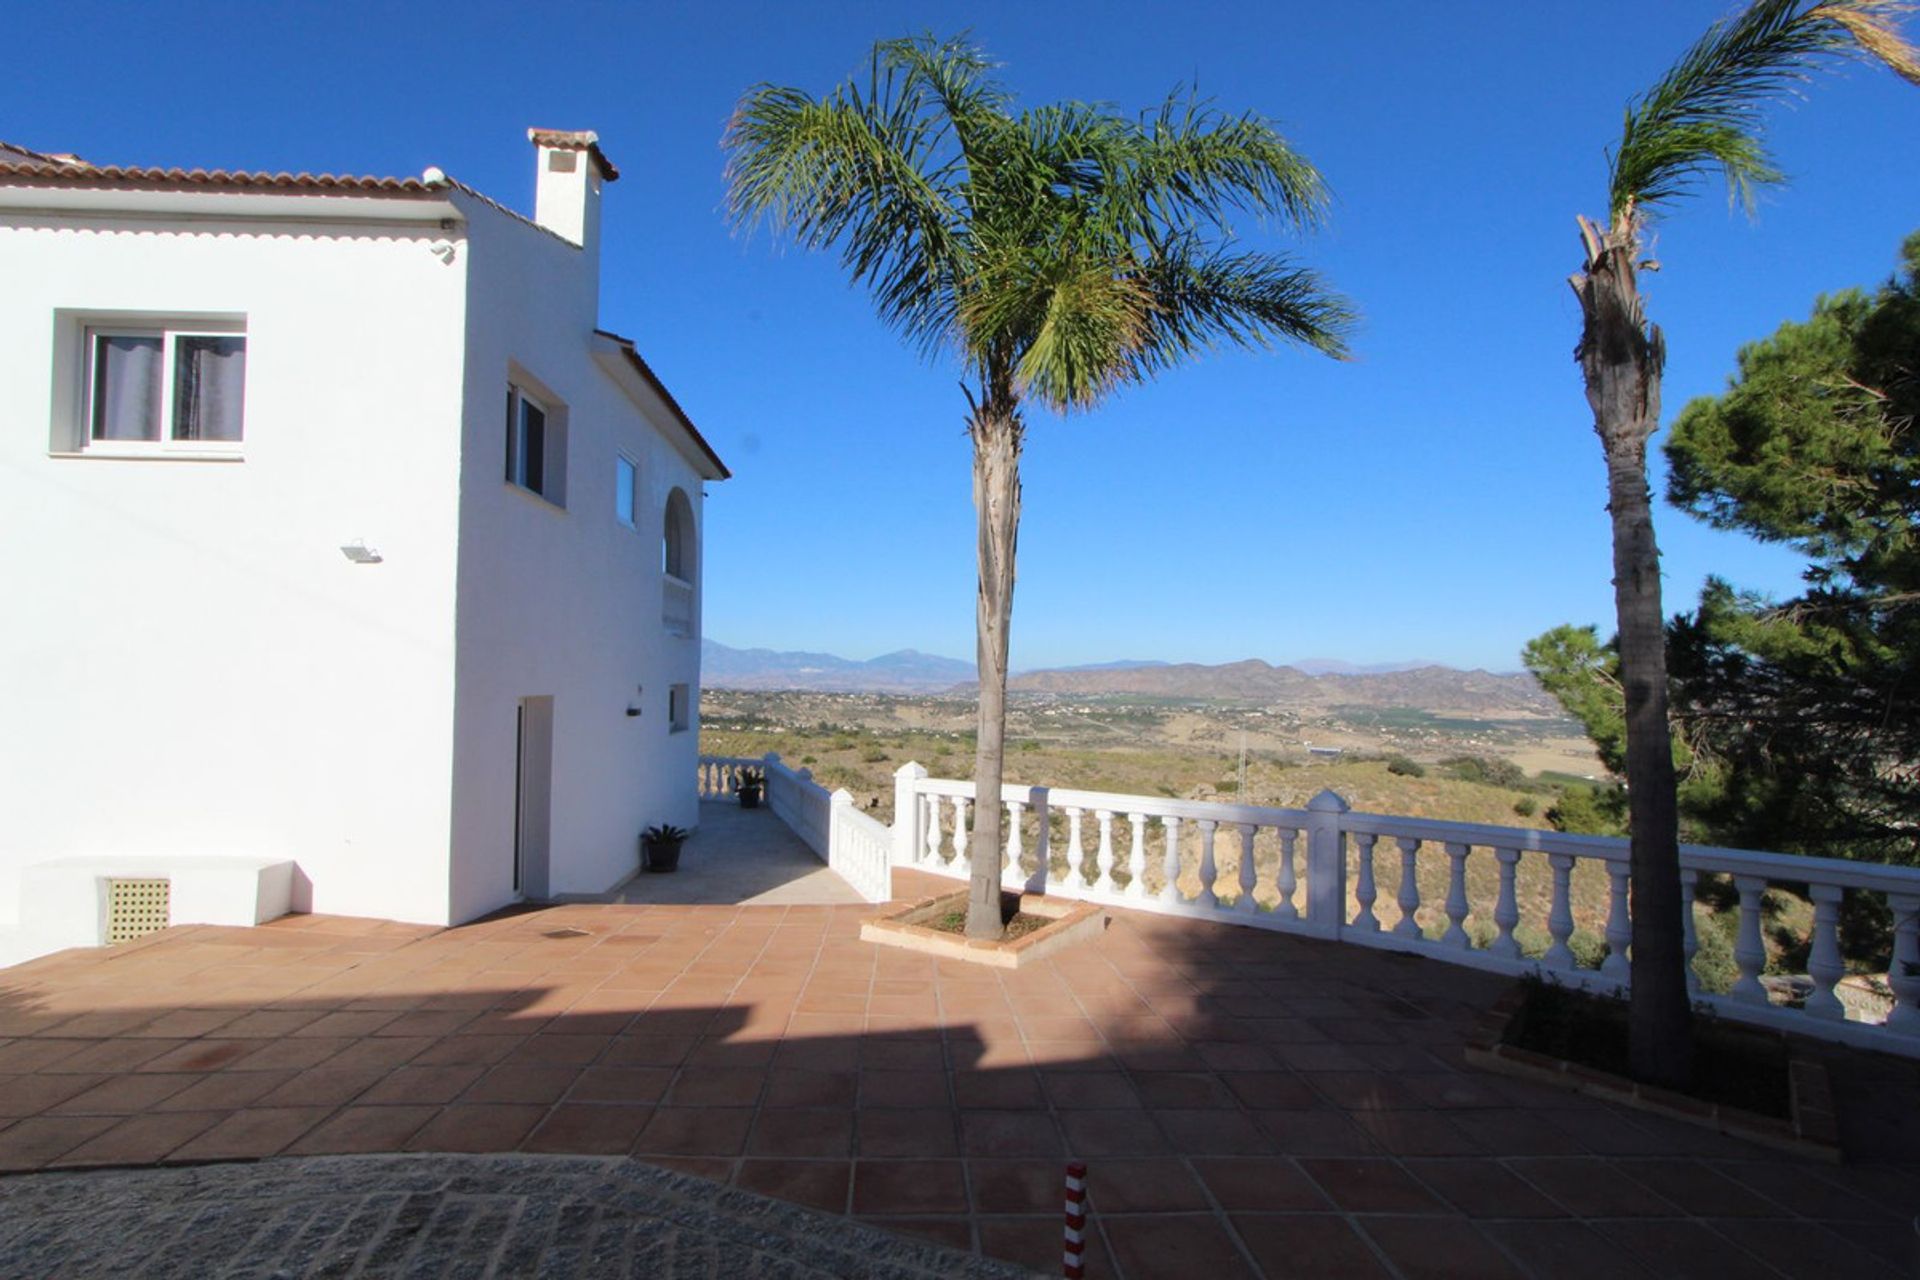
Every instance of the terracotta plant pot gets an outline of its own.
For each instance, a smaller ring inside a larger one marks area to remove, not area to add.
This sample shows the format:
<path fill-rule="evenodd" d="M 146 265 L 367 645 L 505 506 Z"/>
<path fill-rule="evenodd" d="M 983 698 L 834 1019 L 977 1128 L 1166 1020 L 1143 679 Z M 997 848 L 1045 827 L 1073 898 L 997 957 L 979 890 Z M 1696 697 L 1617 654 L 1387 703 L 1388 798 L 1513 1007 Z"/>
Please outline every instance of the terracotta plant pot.
<path fill-rule="evenodd" d="M 759 807 L 762 793 L 760 787 L 742 787 L 738 792 L 739 805 L 744 809 L 755 809 Z"/>

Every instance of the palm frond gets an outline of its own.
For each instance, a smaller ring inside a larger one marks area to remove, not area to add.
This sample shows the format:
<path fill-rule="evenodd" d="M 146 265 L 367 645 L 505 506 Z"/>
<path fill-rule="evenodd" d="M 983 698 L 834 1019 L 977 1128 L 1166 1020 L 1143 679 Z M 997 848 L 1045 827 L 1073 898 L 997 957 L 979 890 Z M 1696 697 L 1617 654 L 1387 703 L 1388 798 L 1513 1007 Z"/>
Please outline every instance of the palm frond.
<path fill-rule="evenodd" d="M 1208 247 L 1193 237 L 1172 244 L 1146 267 L 1145 280 L 1155 299 L 1145 339 L 1135 357 L 1135 376 L 1143 377 L 1183 361 L 1221 341 L 1245 348 L 1264 348 L 1279 338 L 1304 344 L 1339 359 L 1349 356 L 1347 341 L 1359 318 L 1351 303 L 1329 287 L 1320 275 L 1277 255 Z"/>
<path fill-rule="evenodd" d="M 1750 207 L 1754 188 L 1782 181 L 1762 142 L 1761 108 L 1774 97 L 1795 87 L 1824 63 L 1849 57 L 1884 64 L 1905 78 L 1920 84 L 1920 58 L 1898 32 L 1898 20 L 1912 8 L 1902 0 L 1756 0 L 1733 19 L 1713 25 L 1655 85 L 1629 105 L 1619 146 L 1610 159 L 1610 213 L 1667 203 L 1691 191 L 1702 176 L 1718 171 L 1725 176 L 1731 198 Z"/>

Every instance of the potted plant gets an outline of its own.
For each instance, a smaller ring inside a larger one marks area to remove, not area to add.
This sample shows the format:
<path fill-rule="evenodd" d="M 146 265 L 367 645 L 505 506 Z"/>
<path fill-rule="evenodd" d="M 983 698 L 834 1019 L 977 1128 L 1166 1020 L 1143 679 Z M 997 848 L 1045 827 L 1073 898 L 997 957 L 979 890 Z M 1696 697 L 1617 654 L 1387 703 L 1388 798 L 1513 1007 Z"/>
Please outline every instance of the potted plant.
<path fill-rule="evenodd" d="M 667 824 L 661 824 L 646 828 L 641 834 L 642 868 L 648 872 L 672 872 L 677 868 L 681 847 L 688 834 L 686 830 Z"/>
<path fill-rule="evenodd" d="M 734 787 L 741 807 L 745 809 L 753 809 L 758 807 L 765 787 L 765 776 L 762 770 L 749 768 L 740 772 L 735 780 Z"/>

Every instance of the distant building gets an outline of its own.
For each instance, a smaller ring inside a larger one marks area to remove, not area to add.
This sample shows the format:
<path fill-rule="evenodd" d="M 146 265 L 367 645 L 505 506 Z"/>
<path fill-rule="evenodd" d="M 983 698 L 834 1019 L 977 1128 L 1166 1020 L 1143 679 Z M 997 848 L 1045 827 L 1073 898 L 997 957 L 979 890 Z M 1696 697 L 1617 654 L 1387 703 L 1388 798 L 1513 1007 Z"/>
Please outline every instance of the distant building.
<path fill-rule="evenodd" d="M 0 964 L 125 930 L 139 898 L 163 919 L 247 923 L 287 907 L 433 923 L 461 922 L 523 897 L 605 889 L 631 871 L 642 825 L 695 822 L 703 484 L 729 472 L 628 340 L 598 327 L 600 202 L 617 172 L 589 133 L 530 131 L 537 161 L 536 214 L 529 220 L 434 169 L 411 179 L 110 167 L 0 144 L 0 494 L 11 542 L 0 573 L 9 619 L 0 633 L 0 812 Z"/>

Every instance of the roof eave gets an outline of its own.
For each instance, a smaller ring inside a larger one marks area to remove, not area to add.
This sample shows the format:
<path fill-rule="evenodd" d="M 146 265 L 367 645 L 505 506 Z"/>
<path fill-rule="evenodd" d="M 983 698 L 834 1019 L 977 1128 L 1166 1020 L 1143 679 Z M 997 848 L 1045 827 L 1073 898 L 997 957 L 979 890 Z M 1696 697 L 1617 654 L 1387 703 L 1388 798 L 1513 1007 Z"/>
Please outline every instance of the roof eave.
<path fill-rule="evenodd" d="M 640 355 L 631 340 L 610 331 L 595 329 L 594 336 L 600 340 L 598 354 L 617 357 L 624 367 L 636 375 L 667 410 L 693 450 L 708 465 L 696 467 L 704 479 L 721 480 L 731 478 L 731 472 L 660 379 Z"/>

